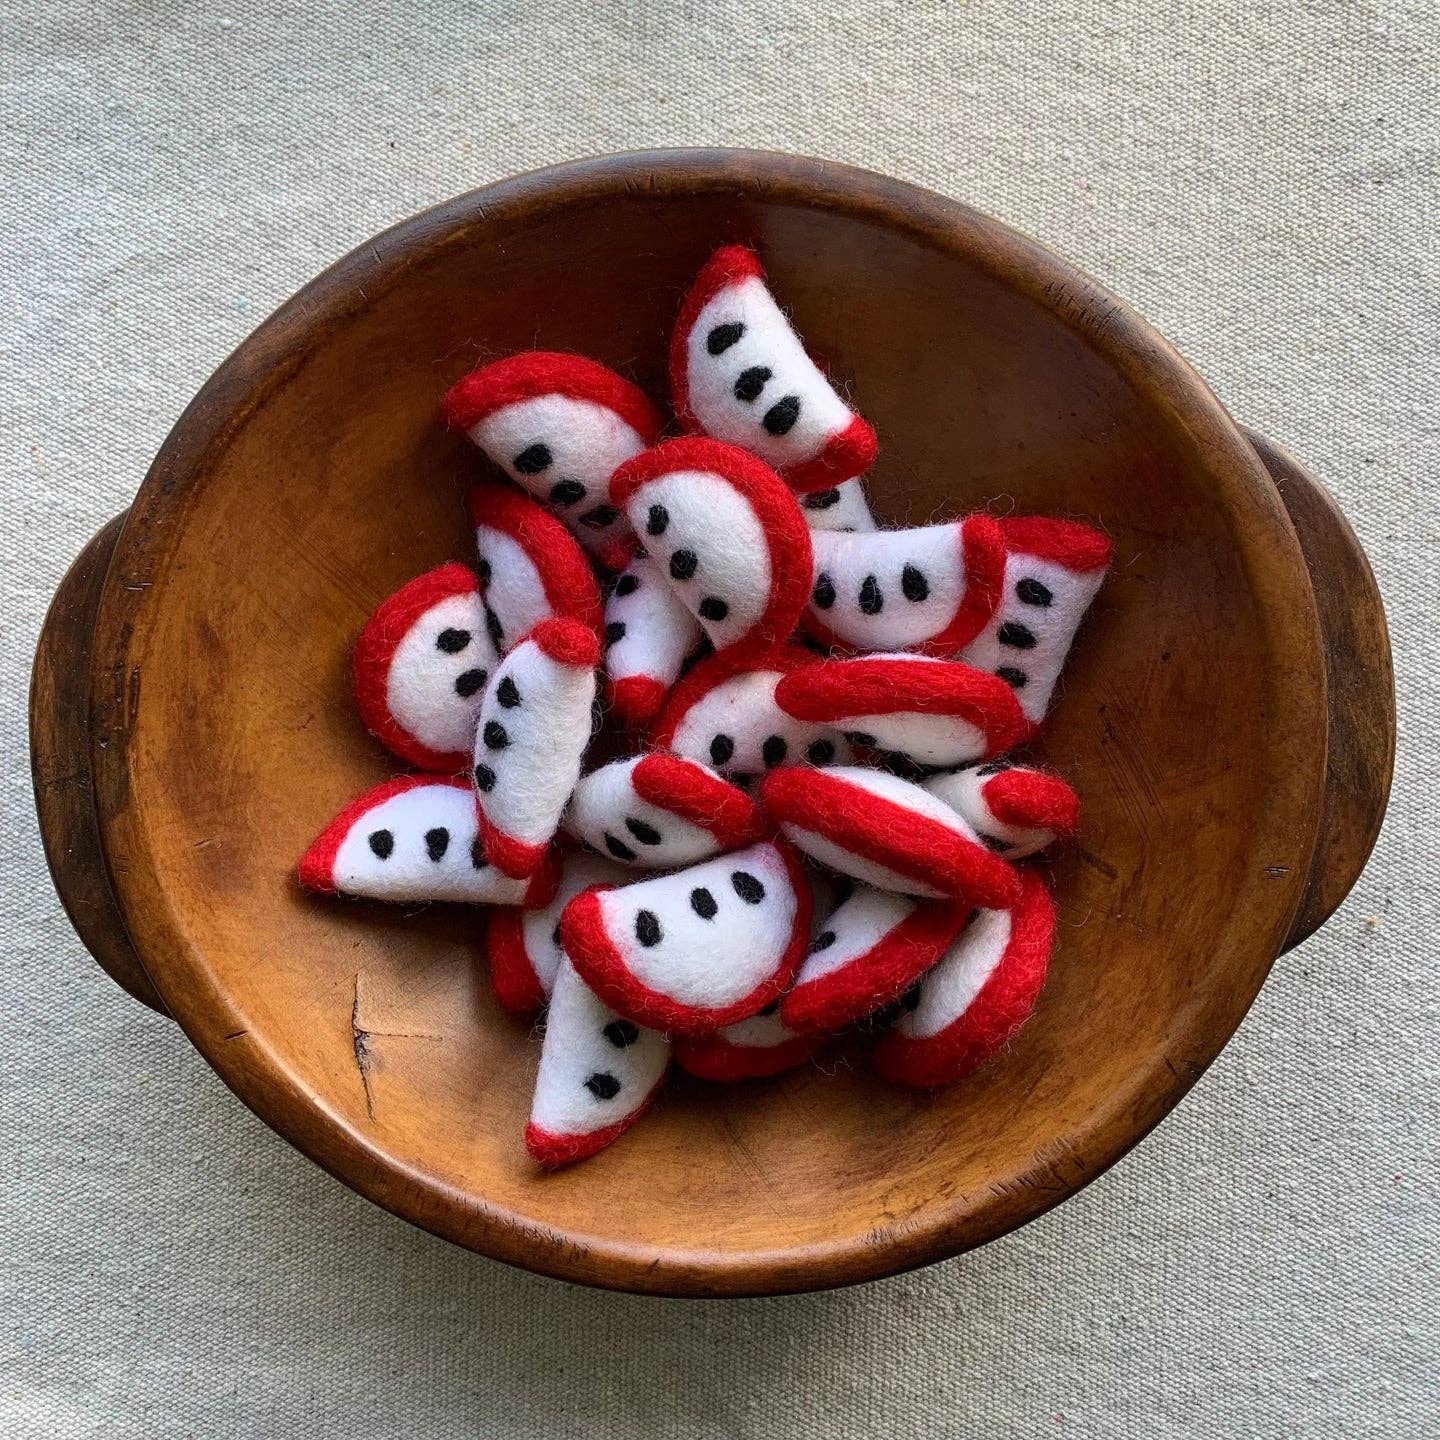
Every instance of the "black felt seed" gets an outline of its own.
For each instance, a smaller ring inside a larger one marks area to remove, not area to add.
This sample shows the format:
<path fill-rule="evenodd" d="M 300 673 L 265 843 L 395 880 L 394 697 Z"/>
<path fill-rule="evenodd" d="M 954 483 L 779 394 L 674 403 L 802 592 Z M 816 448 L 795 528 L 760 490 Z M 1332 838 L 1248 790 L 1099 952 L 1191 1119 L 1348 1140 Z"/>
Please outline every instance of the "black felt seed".
<path fill-rule="evenodd" d="M 640 944 L 648 948 L 658 944 L 662 938 L 662 931 L 658 917 L 649 909 L 642 909 L 637 913 L 635 921 L 635 935 Z"/>
<path fill-rule="evenodd" d="M 827 573 L 822 571 L 816 578 L 812 594 L 812 602 L 817 609 L 828 610 L 834 605 L 836 593 L 832 578 Z"/>
<path fill-rule="evenodd" d="M 495 750 L 503 750 L 510 744 L 510 738 L 504 726 L 499 722 L 493 719 L 485 722 L 482 732 L 483 742 L 488 749 Z"/>
<path fill-rule="evenodd" d="M 438 862 L 443 858 L 448 848 L 450 837 L 448 829 L 444 827 L 434 827 L 425 833 L 425 841 L 428 858 L 433 862 Z"/>
<path fill-rule="evenodd" d="M 884 598 L 877 579 L 873 574 L 865 578 L 859 591 L 858 602 L 860 610 L 865 614 L 871 616 L 878 614 L 883 608 Z"/>
<path fill-rule="evenodd" d="M 612 621 L 606 624 L 604 635 L 606 645 L 611 646 L 623 639 L 626 633 L 626 623 L 619 621 Z"/>
<path fill-rule="evenodd" d="M 736 399 L 744 403 L 752 403 L 757 399 L 772 375 L 772 371 L 766 366 L 752 366 L 741 372 L 734 385 L 733 392 Z"/>
<path fill-rule="evenodd" d="M 722 733 L 713 737 L 709 747 L 709 752 L 712 762 L 718 766 L 723 766 L 732 758 L 734 751 L 734 742 L 732 738 Z"/>
<path fill-rule="evenodd" d="M 479 870 L 486 868 L 488 864 L 483 852 L 482 841 L 478 837 L 471 843 L 470 852 L 471 863 L 474 869 Z"/>
<path fill-rule="evenodd" d="M 502 678 L 497 686 L 496 697 L 500 705 L 505 708 L 517 708 L 521 703 L 521 697 L 513 678 L 507 675 Z"/>
<path fill-rule="evenodd" d="M 503 628 L 497 614 L 486 604 L 485 611 L 485 620 L 488 636 L 494 649 L 500 654 L 506 648 Z"/>
<path fill-rule="evenodd" d="M 695 573 L 698 567 L 698 558 L 693 550 L 681 548 L 675 551 L 670 558 L 669 569 L 672 578 L 681 581 L 689 580 Z"/>
<path fill-rule="evenodd" d="M 1003 666 L 996 669 L 996 673 L 998 677 L 1004 680 L 1014 689 L 1023 688 L 1028 678 L 1024 672 L 1014 667 Z"/>
<path fill-rule="evenodd" d="M 810 493 L 801 497 L 801 503 L 804 508 L 815 510 L 824 510 L 833 506 L 840 501 L 840 492 L 837 487 L 825 490 Z"/>
<path fill-rule="evenodd" d="M 778 437 L 787 434 L 799 419 L 801 404 L 799 396 L 787 395 L 777 402 L 766 412 L 762 420 L 763 427 L 770 435 Z"/>
<path fill-rule="evenodd" d="M 487 765 L 481 763 L 475 765 L 473 773 L 475 785 L 481 792 L 488 793 L 494 786 L 496 779 L 495 772 Z"/>
<path fill-rule="evenodd" d="M 698 608 L 698 612 L 702 618 L 715 622 L 723 621 L 729 613 L 729 608 L 726 602 L 718 597 L 711 596 L 703 599 Z"/>
<path fill-rule="evenodd" d="M 567 477 L 555 482 L 549 493 L 549 497 L 552 502 L 563 507 L 571 506 L 585 497 L 587 490 L 583 483 L 572 477 Z"/>
<path fill-rule="evenodd" d="M 988 849 L 996 853 L 1003 853 L 1010 848 L 1008 842 L 996 837 L 976 831 L 977 836 Z"/>
<path fill-rule="evenodd" d="M 819 933 L 811 943 L 808 953 L 812 955 L 823 952 L 836 942 L 837 937 L 834 931 L 828 929 Z"/>
<path fill-rule="evenodd" d="M 621 1083 L 611 1072 L 595 1072 L 588 1077 L 584 1083 L 586 1088 L 599 1100 L 608 1100 L 614 1098 L 619 1092 L 621 1088 Z"/>
<path fill-rule="evenodd" d="M 456 678 L 454 685 L 455 691 L 463 698 L 469 698 L 482 690 L 488 680 L 488 672 L 482 668 L 474 668 L 464 672 Z"/>
<path fill-rule="evenodd" d="M 638 589 L 640 582 L 638 577 L 632 573 L 626 573 L 619 578 L 614 588 L 614 595 L 624 597 L 633 593 Z"/>
<path fill-rule="evenodd" d="M 552 453 L 548 447 L 542 443 L 535 443 L 523 449 L 514 459 L 513 466 L 521 474 L 530 475 L 540 473 L 551 465 L 553 458 Z"/>
<path fill-rule="evenodd" d="M 653 537 L 663 534 L 668 526 L 670 518 L 667 508 L 657 503 L 650 506 L 647 515 L 646 530 L 649 535 Z"/>
<path fill-rule="evenodd" d="M 922 571 L 912 564 L 905 564 L 902 573 L 902 592 L 907 600 L 918 603 L 927 599 L 929 592 L 928 582 Z"/>
<path fill-rule="evenodd" d="M 1040 607 L 1047 607 L 1053 602 L 1053 595 L 1050 589 L 1041 582 L 1033 578 L 1023 578 L 1017 583 L 1015 591 L 1018 599 L 1027 604 Z"/>
<path fill-rule="evenodd" d="M 394 850 L 394 836 L 390 830 L 381 828 L 371 833 L 368 838 L 369 847 L 374 855 L 381 860 L 388 859 Z"/>
<path fill-rule="evenodd" d="M 602 1033 L 607 1041 L 618 1049 L 627 1048 L 639 1039 L 640 1032 L 638 1026 L 626 1019 L 621 1018 L 610 1022 L 603 1027 Z"/>
<path fill-rule="evenodd" d="M 844 736 L 853 744 L 866 747 L 874 747 L 877 743 L 875 737 L 867 732 L 857 731 L 846 731 Z"/>
<path fill-rule="evenodd" d="M 557 949 L 562 949 L 561 931 L 559 923 L 557 922 L 552 932 L 551 938 L 553 946 Z"/>
<path fill-rule="evenodd" d="M 751 905 L 760 903 L 765 897 L 765 887 L 757 877 L 745 871 L 736 871 L 731 874 L 731 883 L 737 894 L 742 900 Z"/>
<path fill-rule="evenodd" d="M 637 859 L 636 852 L 608 831 L 604 835 L 605 847 L 613 857 L 627 863 Z"/>
<path fill-rule="evenodd" d="M 786 740 L 782 737 L 777 735 L 771 735 L 763 742 L 761 752 L 763 761 L 769 769 L 782 763 L 786 757 L 788 748 Z"/>
<path fill-rule="evenodd" d="M 490 561 L 482 556 L 478 562 L 477 568 L 480 578 L 483 583 L 488 584 L 492 577 L 492 569 Z"/>
<path fill-rule="evenodd" d="M 440 632 L 436 642 L 438 650 L 450 654 L 456 654 L 466 648 L 471 642 L 472 636 L 470 630 L 458 628 L 446 628 Z"/>
<path fill-rule="evenodd" d="M 634 838 L 641 843 L 648 846 L 655 846 L 661 844 L 663 838 L 661 832 L 653 826 L 634 817 L 627 817 L 625 823 L 627 829 Z"/>
<path fill-rule="evenodd" d="M 579 517 L 580 523 L 590 528 L 597 529 L 604 528 L 614 523 L 618 517 L 619 512 L 614 506 L 607 504 L 602 504 L 586 512 Z"/>
<path fill-rule="evenodd" d="M 695 887 L 690 893 L 689 899 L 691 907 L 695 914 L 703 919 L 708 920 L 712 919 L 718 911 L 718 906 L 711 892 L 706 887 Z"/>
<path fill-rule="evenodd" d="M 709 355 L 718 356 L 731 347 L 744 335 L 746 327 L 742 322 L 727 322 L 712 328 L 707 337 L 706 345 Z"/>
<path fill-rule="evenodd" d="M 1031 649 L 1037 643 L 1035 634 L 1025 625 L 1013 621 L 1002 624 L 998 632 L 999 643 L 1017 649 Z"/>

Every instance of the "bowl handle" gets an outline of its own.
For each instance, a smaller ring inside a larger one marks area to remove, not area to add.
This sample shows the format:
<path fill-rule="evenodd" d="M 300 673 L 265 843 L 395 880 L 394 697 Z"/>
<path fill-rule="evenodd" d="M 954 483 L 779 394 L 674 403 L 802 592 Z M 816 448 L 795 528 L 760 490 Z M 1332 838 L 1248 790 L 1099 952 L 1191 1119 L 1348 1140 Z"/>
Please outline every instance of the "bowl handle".
<path fill-rule="evenodd" d="M 127 931 L 107 872 L 92 795 L 90 708 L 90 665 L 95 616 L 111 556 L 125 519 L 124 512 L 102 528 L 83 549 L 62 580 L 48 609 L 35 654 L 30 694 L 30 739 L 32 779 L 40 831 L 51 878 L 67 915 L 82 943 L 106 973 L 131 995 L 162 1014 L 169 1013 L 144 970 Z"/>
<path fill-rule="evenodd" d="M 1246 434 L 1275 483 L 1295 529 L 1310 572 L 1321 626 L 1327 684 L 1328 728 L 1327 771 L 1319 833 L 1305 890 L 1283 949 L 1290 950 L 1314 933 L 1336 910 L 1359 878 L 1380 830 L 1389 798 L 1396 737 L 1394 681 L 1388 631 L 1380 593 L 1366 556 L 1351 526 L 1325 487 L 1288 452 L 1251 429 Z"/>

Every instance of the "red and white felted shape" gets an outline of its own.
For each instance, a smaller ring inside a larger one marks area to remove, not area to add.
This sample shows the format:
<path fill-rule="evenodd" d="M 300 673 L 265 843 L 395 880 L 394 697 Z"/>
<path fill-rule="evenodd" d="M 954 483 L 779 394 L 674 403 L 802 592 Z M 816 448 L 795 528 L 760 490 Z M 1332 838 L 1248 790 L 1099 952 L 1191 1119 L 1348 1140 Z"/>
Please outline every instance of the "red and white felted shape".
<path fill-rule="evenodd" d="M 1012 903 L 1019 887 L 1016 872 L 988 848 L 951 808 L 913 782 L 879 771 L 848 767 L 823 770 L 787 766 L 768 773 L 760 787 L 761 805 L 799 849 L 820 863 L 883 890 L 1001 907 Z"/>
<path fill-rule="evenodd" d="M 950 949 L 924 977 L 875 1051 L 875 1066 L 886 1079 L 918 1088 L 933 1088 L 957 1082 L 995 1054 L 1028 1019 L 1036 1004 L 1048 967 L 1054 932 L 1054 904 L 1039 873 L 1024 869 L 1021 876 L 1021 894 L 1012 909 L 980 909 Z"/>
<path fill-rule="evenodd" d="M 358 797 L 323 831 L 299 863 L 299 879 L 306 888 L 319 892 L 407 903 L 444 901 L 503 906 L 543 907 L 554 895 L 558 874 L 554 864 L 540 865 L 527 879 L 510 878 L 487 861 L 479 841 L 475 797 L 468 780 L 413 774 L 384 782 Z"/>
<path fill-rule="evenodd" d="M 702 644 L 701 626 L 648 557 L 636 557 L 616 580 L 604 604 L 604 629 L 607 696 L 611 710 L 622 724 L 636 727 L 647 725 L 656 717 L 689 656 Z"/>
<path fill-rule="evenodd" d="M 704 763 L 733 778 L 749 778 L 777 765 L 806 761 L 818 765 L 848 762 L 853 756 L 847 741 L 833 728 L 796 719 L 779 708 L 774 695 L 782 677 L 818 663 L 816 656 L 793 646 L 780 646 L 753 656 L 720 653 L 698 663 L 673 690 L 655 725 L 652 737 L 655 746 Z"/>
<path fill-rule="evenodd" d="M 1024 740 L 1032 730 L 1011 687 L 995 675 L 957 662 L 906 654 L 878 654 L 849 659 L 828 660 L 794 670 L 778 682 L 774 698 L 781 709 L 794 718 L 839 729 L 855 744 L 904 755 L 924 766 L 955 766 L 1000 753 Z"/>
<path fill-rule="evenodd" d="M 465 566 L 451 562 L 414 579 L 380 605 L 361 631 L 353 653 L 352 674 L 357 704 L 365 727 L 395 754 L 424 770 L 453 774 L 465 769 L 484 688 L 498 658 L 485 628 L 482 602 L 475 575 Z"/>
<path fill-rule="evenodd" d="M 839 907 L 815 936 L 792 989 L 783 999 L 779 1016 L 794 1032 L 823 1033 L 839 1029 L 895 1000 L 942 955 L 963 928 L 972 908 L 968 902 L 917 899 L 858 883 L 849 899 Z"/>
<path fill-rule="evenodd" d="M 475 533 L 487 631 L 494 648 L 501 654 L 524 637 L 542 620 L 558 617 L 574 618 L 599 634 L 603 622 L 600 592 L 589 561 L 565 526 L 530 497 L 503 483 L 491 481 L 478 484 L 470 491 L 469 506 Z"/>
<path fill-rule="evenodd" d="M 812 905 L 810 882 L 796 854 L 782 843 L 767 841 L 685 869 L 611 890 L 591 889 L 570 902 L 561 918 L 562 947 L 588 984 L 609 1005 L 636 1022 L 672 1033 L 692 1034 L 717 1029 L 753 1015 L 778 998 L 794 976 L 807 946 Z"/>
<path fill-rule="evenodd" d="M 811 566 L 811 537 L 795 497 L 767 464 L 745 451 L 701 436 L 666 441 L 620 467 L 610 486 L 614 502 L 625 510 L 644 548 L 687 608 L 696 616 L 715 649 L 757 650 L 788 638 L 806 604 Z"/>
<path fill-rule="evenodd" d="M 813 575 L 805 625 L 825 643 L 860 651 L 912 650 L 949 659 L 974 639 L 989 622 L 1000 599 L 1006 555 L 999 527 L 991 517 L 979 513 L 956 522 L 863 534 L 827 531 L 812 535 Z"/>
<path fill-rule="evenodd" d="M 685 299 L 672 337 L 670 361 L 673 402 L 682 427 L 751 450 L 783 474 L 791 488 L 801 492 L 828 489 L 865 472 L 877 451 L 874 431 L 840 397 L 810 357 L 766 286 L 763 268 L 754 252 L 742 246 L 726 246 L 711 255 Z"/>
<path fill-rule="evenodd" d="M 1025 713 L 1037 726 L 1044 718 L 1076 632 L 1109 567 L 1113 548 L 1107 536 L 1078 522 L 1040 517 L 1012 517 L 999 523 L 1007 553 L 1002 597 L 988 624 L 965 648 L 960 657 L 973 666 L 996 673 L 1015 688 Z"/>
<path fill-rule="evenodd" d="M 539 1010 L 550 996 L 562 956 L 559 933 L 559 919 L 564 907 L 574 896 L 595 885 L 623 883 L 630 877 L 621 866 L 584 850 L 576 849 L 560 853 L 558 888 L 545 906 L 527 911 L 500 907 L 488 911 L 486 948 L 492 988 L 501 1007 L 514 1014 L 529 1015 Z"/>
<path fill-rule="evenodd" d="M 589 552 L 610 568 L 622 568 L 634 546 L 628 525 L 612 502 L 608 491 L 610 476 L 622 463 L 655 442 L 664 425 L 659 411 L 637 387 L 600 363 L 572 354 L 536 351 L 514 355 L 471 372 L 449 389 L 442 407 L 447 424 L 463 432 L 512 479 L 556 511 Z"/>
<path fill-rule="evenodd" d="M 482 840 L 486 857 L 508 875 L 523 877 L 535 869 L 543 858 L 579 777 L 581 763 L 591 735 L 599 646 L 594 630 L 573 619 L 546 619 L 500 661 L 487 688 L 474 739 L 473 777 L 479 805 Z"/>
<path fill-rule="evenodd" d="M 566 829 L 593 849 L 629 866 L 652 869 L 677 869 L 756 842 L 768 829 L 754 800 L 702 763 L 663 752 L 613 761 L 580 778 L 565 816 Z"/>
<path fill-rule="evenodd" d="M 644 1115 L 659 1089 L 668 1065 L 671 1044 L 665 1034 L 639 1025 L 608 1008 L 583 981 L 569 961 L 562 961 L 555 976 L 525 1142 L 531 1157 L 549 1169 L 586 1159 L 608 1146 Z"/>
<path fill-rule="evenodd" d="M 1030 767 L 997 762 L 929 778 L 923 787 L 957 811 L 991 849 L 1011 860 L 1034 854 L 1059 839 L 1072 837 L 1078 828 L 1079 799 L 1072 787 L 1056 775 Z"/>
<path fill-rule="evenodd" d="M 868 506 L 861 478 L 856 477 L 837 486 L 804 494 L 800 499 L 801 508 L 810 530 L 839 531 L 851 533 L 871 533 L 879 528 Z"/>

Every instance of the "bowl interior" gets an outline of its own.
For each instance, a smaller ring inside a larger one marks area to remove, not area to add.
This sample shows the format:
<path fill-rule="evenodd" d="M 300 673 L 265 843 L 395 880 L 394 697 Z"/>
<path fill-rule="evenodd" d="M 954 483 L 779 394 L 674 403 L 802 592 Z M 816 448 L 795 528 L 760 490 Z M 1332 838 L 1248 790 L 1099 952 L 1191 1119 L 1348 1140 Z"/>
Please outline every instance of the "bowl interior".
<path fill-rule="evenodd" d="M 1324 741 L 1313 609 L 1298 549 L 1273 492 L 1217 404 L 1142 324 L 1053 257 L 960 208 L 886 181 L 799 162 L 684 158 L 572 168 L 480 192 L 382 237 L 323 277 L 239 351 L 182 420 L 132 513 L 105 595 L 109 672 L 128 676 L 123 744 L 102 763 L 122 766 L 124 800 L 107 836 L 116 883 L 145 963 L 185 1028 L 248 1103 L 333 1171 L 397 1212 L 490 1254 L 580 1280 L 686 1293 L 787 1289 L 867 1278 L 982 1242 L 1064 1197 L 1114 1159 L 1172 1105 L 1238 1023 L 1284 934 L 1309 858 Z M 421 570 L 471 553 L 461 498 L 485 462 L 437 423 L 438 397 L 471 365 L 522 348 L 574 349 L 618 367 L 663 401 L 666 336 L 686 284 L 713 245 L 730 237 L 756 242 L 799 328 L 878 428 L 883 450 L 869 489 L 885 523 L 922 523 L 976 507 L 1084 517 L 1112 534 L 1117 561 L 1073 652 L 1042 754 L 1075 783 L 1085 807 L 1081 840 L 1056 865 L 1058 948 L 1038 1013 L 1016 1042 L 971 1081 L 930 1099 L 885 1087 L 851 1044 L 777 1081 L 720 1089 L 681 1079 L 624 1143 L 568 1173 L 539 1175 L 521 1145 L 539 1039 L 489 998 L 477 915 L 308 898 L 293 883 L 294 864 L 313 836 L 354 794 L 400 769 L 362 730 L 348 691 L 347 652 L 373 605 Z"/>

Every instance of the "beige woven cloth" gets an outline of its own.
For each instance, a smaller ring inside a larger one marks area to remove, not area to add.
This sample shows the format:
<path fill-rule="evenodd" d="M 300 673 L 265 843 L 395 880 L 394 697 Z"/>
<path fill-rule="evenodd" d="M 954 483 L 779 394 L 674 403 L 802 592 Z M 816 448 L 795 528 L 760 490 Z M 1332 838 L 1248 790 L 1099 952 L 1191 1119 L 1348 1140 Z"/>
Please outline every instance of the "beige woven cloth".
<path fill-rule="evenodd" d="M 0 889 L 0 1433 L 7 1437 L 286 1437 L 867 1437 L 1418 1437 L 1436 1434 L 1437 869 L 1434 842 L 1440 671 L 1436 540 L 1440 10 L 1429 0 L 1050 0 L 589 1 L 232 2 L 0 0 L 0 407 L 5 882 Z M 1281 961 L 1235 1041 L 1175 1115 L 1110 1175 L 1026 1231 L 960 1261 L 850 1292 L 772 1302 L 660 1303 L 568 1288 L 465 1255 L 376 1211 L 289 1149 L 238 1104 L 171 1027 L 124 997 L 84 957 L 53 899 L 36 839 L 23 742 L 29 657 L 47 598 L 82 541 L 124 504 L 182 406 L 235 343 L 316 270 L 400 217 L 471 186 L 549 161 L 619 148 L 700 143 L 751 145 L 833 156 L 915 180 L 982 207 L 1057 247 L 1133 301 L 1192 359 L 1236 415 L 1293 447 L 1333 488 L 1368 547 L 1390 607 L 1403 722 L 1395 799 L 1374 863 L 1324 934 Z"/>

